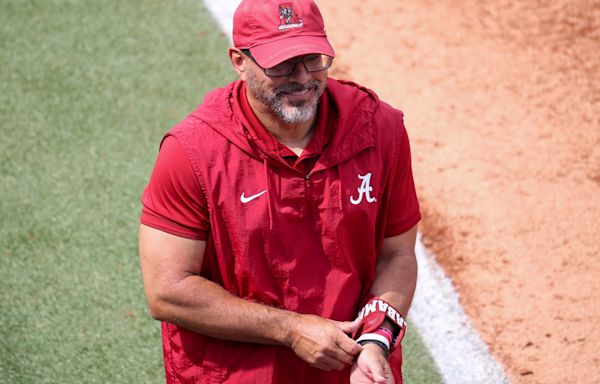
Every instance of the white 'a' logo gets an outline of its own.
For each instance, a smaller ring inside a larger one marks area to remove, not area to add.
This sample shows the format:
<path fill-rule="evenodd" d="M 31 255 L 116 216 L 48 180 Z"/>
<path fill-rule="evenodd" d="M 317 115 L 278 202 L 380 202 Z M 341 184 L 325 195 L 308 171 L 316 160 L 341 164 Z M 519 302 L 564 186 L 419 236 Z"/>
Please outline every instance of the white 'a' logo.
<path fill-rule="evenodd" d="M 358 205 L 362 200 L 364 195 L 366 197 L 366 201 L 370 203 L 377 201 L 375 197 L 371 197 L 370 192 L 374 189 L 370 185 L 371 173 L 367 173 L 366 175 L 358 175 L 358 178 L 362 180 L 361 186 L 357 189 L 359 194 L 358 198 L 350 197 L 350 202 L 355 205 Z"/>

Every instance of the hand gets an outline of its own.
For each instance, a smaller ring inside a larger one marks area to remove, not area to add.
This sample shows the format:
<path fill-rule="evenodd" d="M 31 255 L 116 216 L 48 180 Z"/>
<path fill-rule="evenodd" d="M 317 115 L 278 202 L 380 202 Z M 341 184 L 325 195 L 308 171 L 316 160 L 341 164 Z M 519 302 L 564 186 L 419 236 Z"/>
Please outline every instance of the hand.
<path fill-rule="evenodd" d="M 312 366 L 327 371 L 333 369 L 338 370 L 342 370 L 346 364 L 352 364 L 356 356 L 362 351 L 362 347 L 346 334 L 354 332 L 360 325 L 360 319 L 350 322 L 341 322 L 325 319 L 318 316 L 310 315 L 297 315 L 289 330 L 289 335 L 287 343 L 299 357 L 307 362 Z"/>
<path fill-rule="evenodd" d="M 354 364 L 351 371 L 350 380 L 350 384 L 393 384 L 395 383 L 391 369 L 382 349 L 377 345 L 368 343 L 363 346 L 363 350 Z"/>

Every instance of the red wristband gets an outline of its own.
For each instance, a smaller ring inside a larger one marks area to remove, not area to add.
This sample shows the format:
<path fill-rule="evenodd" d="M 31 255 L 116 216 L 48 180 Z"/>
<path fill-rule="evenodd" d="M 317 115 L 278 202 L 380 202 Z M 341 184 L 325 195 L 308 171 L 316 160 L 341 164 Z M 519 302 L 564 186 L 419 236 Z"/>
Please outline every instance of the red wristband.
<path fill-rule="evenodd" d="M 361 325 L 354 335 L 354 339 L 358 339 L 362 334 L 380 334 L 376 331 L 381 331 L 381 337 L 388 338 L 391 332 L 382 325 L 386 319 L 390 319 L 398 328 L 398 334 L 390 338 L 390 351 L 399 346 L 406 330 L 406 323 L 401 313 L 384 300 L 374 296 L 359 312 L 358 317 L 362 319 Z M 383 328 L 385 331 L 378 329 Z"/>
<path fill-rule="evenodd" d="M 372 333 L 380 335 L 386 338 L 388 342 L 389 345 L 392 345 L 392 342 L 394 338 L 393 336 L 393 332 L 388 329 L 388 328 L 380 326 L 374 331 Z"/>

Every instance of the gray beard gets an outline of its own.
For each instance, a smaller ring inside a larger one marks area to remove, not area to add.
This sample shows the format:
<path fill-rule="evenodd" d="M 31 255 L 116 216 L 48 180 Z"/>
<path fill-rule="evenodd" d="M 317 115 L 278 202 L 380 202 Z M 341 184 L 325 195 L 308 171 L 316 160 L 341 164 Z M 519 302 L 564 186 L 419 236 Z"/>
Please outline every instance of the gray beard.
<path fill-rule="evenodd" d="M 316 114 L 319 99 L 304 104 L 306 105 L 298 105 L 284 106 L 281 102 L 281 98 L 274 98 L 271 102 L 267 102 L 268 107 L 284 122 L 287 124 L 294 124 L 311 120 Z"/>
<path fill-rule="evenodd" d="M 320 96 L 305 102 L 300 102 L 287 106 L 283 104 L 281 92 L 295 91 L 313 88 L 319 88 L 319 82 L 315 80 L 311 80 L 304 86 L 297 84 L 289 84 L 275 89 L 274 93 L 270 95 L 266 94 L 260 87 L 258 80 L 252 72 L 248 70 L 246 81 L 249 88 L 255 98 L 263 103 L 278 117 L 286 124 L 295 124 L 311 120 L 316 114 Z"/>

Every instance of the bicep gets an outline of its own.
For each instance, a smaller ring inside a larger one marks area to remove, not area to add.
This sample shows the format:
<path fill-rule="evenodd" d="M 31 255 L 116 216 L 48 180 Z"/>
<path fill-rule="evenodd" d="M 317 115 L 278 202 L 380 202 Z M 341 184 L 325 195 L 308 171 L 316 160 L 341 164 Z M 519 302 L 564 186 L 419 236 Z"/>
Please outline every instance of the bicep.
<path fill-rule="evenodd" d="M 139 235 L 139 244 L 140 262 L 145 290 L 149 301 L 160 298 L 164 293 L 176 286 L 180 282 L 191 275 L 199 275 L 202 267 L 206 245 L 205 241 L 185 238 L 173 235 L 141 224 Z"/>

